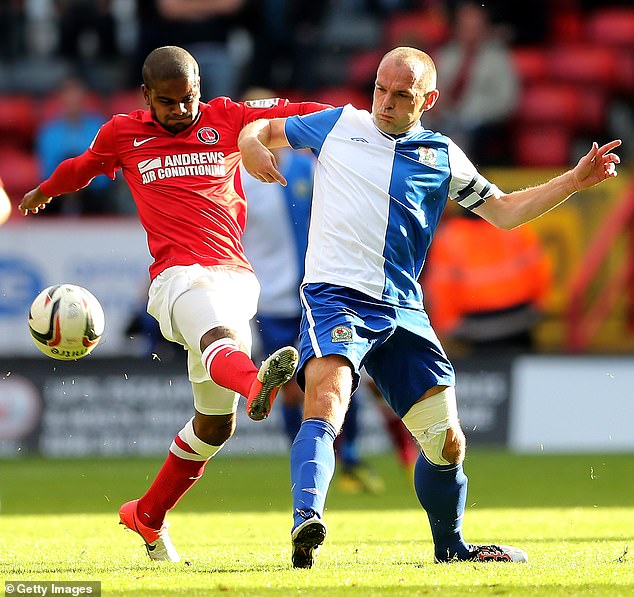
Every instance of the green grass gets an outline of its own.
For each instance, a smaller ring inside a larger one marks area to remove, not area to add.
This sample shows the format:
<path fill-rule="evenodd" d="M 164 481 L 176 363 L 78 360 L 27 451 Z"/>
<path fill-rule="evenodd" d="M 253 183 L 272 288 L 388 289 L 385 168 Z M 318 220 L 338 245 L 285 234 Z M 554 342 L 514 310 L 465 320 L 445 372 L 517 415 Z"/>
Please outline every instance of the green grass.
<path fill-rule="evenodd" d="M 469 541 L 513 543 L 527 549 L 531 561 L 525 565 L 434 564 L 427 521 L 405 476 L 390 457 L 378 457 L 370 461 L 386 480 L 388 490 L 381 496 L 343 494 L 333 481 L 326 516 L 330 534 L 313 570 L 293 570 L 290 566 L 290 499 L 287 458 L 219 458 L 209 466 L 207 474 L 170 515 L 172 537 L 186 563 L 161 565 L 148 561 L 138 537 L 116 525 L 119 504 L 142 493 L 160 466 L 160 460 L 32 460 L 0 461 L 0 580 L 101 580 L 104 595 L 327 595 L 560 596 L 634 596 L 634 455 L 524 456 L 472 450 L 465 467 L 470 477 L 470 494 L 464 528 Z"/>

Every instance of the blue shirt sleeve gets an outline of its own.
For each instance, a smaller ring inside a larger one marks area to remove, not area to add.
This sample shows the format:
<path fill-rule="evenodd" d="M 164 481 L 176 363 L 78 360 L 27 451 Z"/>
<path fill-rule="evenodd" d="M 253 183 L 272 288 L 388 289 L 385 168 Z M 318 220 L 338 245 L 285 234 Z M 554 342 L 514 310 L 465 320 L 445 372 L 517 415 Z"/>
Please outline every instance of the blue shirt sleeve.
<path fill-rule="evenodd" d="M 301 116 L 295 116 L 287 118 L 285 125 L 285 133 L 290 145 L 295 149 L 299 149 L 310 148 L 315 155 L 318 156 L 325 139 L 341 115 L 343 108 L 337 108 L 329 109 Z"/>

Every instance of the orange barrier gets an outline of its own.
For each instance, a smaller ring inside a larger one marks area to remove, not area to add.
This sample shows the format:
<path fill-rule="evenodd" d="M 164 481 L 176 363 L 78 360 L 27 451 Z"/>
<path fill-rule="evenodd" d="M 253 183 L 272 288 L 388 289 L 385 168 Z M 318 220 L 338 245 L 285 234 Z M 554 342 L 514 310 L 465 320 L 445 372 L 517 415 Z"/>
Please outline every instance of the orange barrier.
<path fill-rule="evenodd" d="M 600 327 L 605 321 L 620 298 L 625 294 L 628 332 L 634 333 L 634 185 L 630 185 L 622 200 L 608 216 L 600 228 L 582 261 L 582 266 L 574 276 L 570 287 L 568 305 L 565 315 L 566 327 L 566 348 L 572 352 L 580 352 L 587 348 Z M 589 296 L 592 286 L 616 243 L 622 239 L 626 240 L 628 248 L 625 261 L 605 282 L 602 289 L 597 292 L 593 303 Z"/>

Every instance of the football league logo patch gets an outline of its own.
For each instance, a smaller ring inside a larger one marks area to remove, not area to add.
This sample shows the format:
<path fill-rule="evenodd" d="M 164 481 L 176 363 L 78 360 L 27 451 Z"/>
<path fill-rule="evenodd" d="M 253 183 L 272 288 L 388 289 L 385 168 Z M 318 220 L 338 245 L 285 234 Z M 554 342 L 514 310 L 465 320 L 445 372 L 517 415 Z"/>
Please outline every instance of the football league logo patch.
<path fill-rule="evenodd" d="M 347 342 L 352 340 L 352 332 L 351 328 L 343 325 L 339 325 L 331 330 L 331 338 L 332 342 Z"/>
<path fill-rule="evenodd" d="M 247 107 L 254 108 L 261 108 L 259 109 L 270 108 L 279 105 L 279 98 L 265 98 L 267 99 L 250 100 L 243 102 Z"/>
<path fill-rule="evenodd" d="M 220 137 L 218 132 L 214 128 L 208 127 L 202 127 L 197 132 L 197 138 L 203 143 L 212 145 L 218 142 Z"/>

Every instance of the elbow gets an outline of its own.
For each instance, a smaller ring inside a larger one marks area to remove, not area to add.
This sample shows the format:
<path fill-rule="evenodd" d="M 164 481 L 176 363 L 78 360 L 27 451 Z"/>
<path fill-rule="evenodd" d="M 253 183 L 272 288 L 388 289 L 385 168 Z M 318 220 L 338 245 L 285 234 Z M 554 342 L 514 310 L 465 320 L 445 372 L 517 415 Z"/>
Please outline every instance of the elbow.
<path fill-rule="evenodd" d="M 488 211 L 485 216 L 485 219 L 494 226 L 499 229 L 508 231 L 516 228 L 523 224 L 525 221 L 514 209 L 508 209 L 509 206 L 499 206 L 503 208 Z"/>
<path fill-rule="evenodd" d="M 474 212 L 485 219 L 492 225 L 501 230 L 512 230 L 526 222 L 525 215 L 521 209 L 518 209 L 514 203 L 506 199 L 507 195 L 502 195 L 494 198 L 475 208 Z"/>
<path fill-rule="evenodd" d="M 238 137 L 237 146 L 241 149 L 249 143 L 252 142 L 260 142 L 266 145 L 269 137 L 270 136 L 269 123 L 266 119 L 259 119 L 246 125 L 239 133 Z"/>
<path fill-rule="evenodd" d="M 521 226 L 522 222 L 510 221 L 504 221 L 496 225 L 499 228 L 503 230 L 508 231 L 513 230 Z"/>

